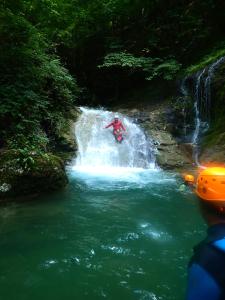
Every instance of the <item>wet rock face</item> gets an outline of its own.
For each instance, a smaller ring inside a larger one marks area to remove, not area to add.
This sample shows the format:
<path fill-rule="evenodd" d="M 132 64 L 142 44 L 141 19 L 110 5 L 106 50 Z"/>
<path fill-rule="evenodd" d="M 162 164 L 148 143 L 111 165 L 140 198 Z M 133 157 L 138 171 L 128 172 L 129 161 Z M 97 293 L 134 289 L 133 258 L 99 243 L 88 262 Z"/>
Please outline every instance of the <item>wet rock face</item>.
<path fill-rule="evenodd" d="M 221 164 L 225 164 L 225 132 L 221 133 L 213 133 L 213 141 L 209 140 L 208 143 L 205 143 L 201 153 L 200 159 L 202 163 L 206 163 L 204 162 L 210 163 Z"/>
<path fill-rule="evenodd" d="M 200 157 L 201 161 L 203 164 L 206 163 L 225 164 L 225 144 L 223 149 L 220 145 L 215 145 L 211 147 L 210 147 L 207 149 L 205 149 Z"/>
<path fill-rule="evenodd" d="M 177 169 L 189 168 L 191 165 L 190 161 L 188 159 L 185 155 L 180 149 L 178 145 L 174 145 L 172 146 L 162 147 L 158 149 L 158 151 L 156 155 L 156 160 L 157 158 L 158 165 L 164 169 L 170 170 Z"/>
<path fill-rule="evenodd" d="M 42 193 L 52 191 L 60 188 L 66 185 L 68 181 L 66 173 L 64 167 L 63 163 L 61 159 L 51 154 L 48 154 L 42 157 L 38 156 L 33 157 L 34 162 L 31 168 L 25 168 L 25 169 L 18 164 L 18 156 L 16 151 L 10 151 L 2 153 L 1 152 L 0 159 L 1 166 L 0 171 L 0 201 L 12 199 L 15 197 L 29 196 L 33 196 L 38 195 Z"/>
<path fill-rule="evenodd" d="M 191 167 L 192 163 L 186 152 L 178 144 L 172 133 L 174 132 L 174 128 L 176 127 L 176 123 L 174 118 L 174 114 L 171 108 L 161 105 L 154 109 L 148 108 L 142 111 L 135 109 L 128 111 L 121 111 L 129 116 L 144 129 L 145 133 L 151 138 L 155 147 L 156 157 L 156 161 L 158 165 L 164 169 L 170 170 L 182 168 L 187 168 Z"/>

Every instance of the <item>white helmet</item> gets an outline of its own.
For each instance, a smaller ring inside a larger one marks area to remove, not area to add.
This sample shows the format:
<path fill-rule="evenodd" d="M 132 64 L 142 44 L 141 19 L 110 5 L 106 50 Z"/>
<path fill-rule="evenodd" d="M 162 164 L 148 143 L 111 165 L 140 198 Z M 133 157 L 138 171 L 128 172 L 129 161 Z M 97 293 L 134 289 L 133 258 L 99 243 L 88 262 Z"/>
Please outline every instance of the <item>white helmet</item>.
<path fill-rule="evenodd" d="M 114 119 L 119 119 L 119 116 L 116 114 L 114 117 Z"/>

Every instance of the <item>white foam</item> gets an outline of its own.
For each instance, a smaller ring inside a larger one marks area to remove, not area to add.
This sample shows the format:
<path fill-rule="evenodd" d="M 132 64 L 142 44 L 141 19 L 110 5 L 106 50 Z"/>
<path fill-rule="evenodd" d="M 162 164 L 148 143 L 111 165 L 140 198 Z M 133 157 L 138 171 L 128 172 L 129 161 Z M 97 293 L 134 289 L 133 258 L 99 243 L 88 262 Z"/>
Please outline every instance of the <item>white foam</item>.
<path fill-rule="evenodd" d="M 155 177 L 157 173 L 161 173 L 160 170 L 154 169 L 133 168 L 129 167 L 116 167 L 102 166 L 98 167 L 86 166 L 75 166 L 71 167 L 71 173 L 72 177 L 79 177 L 84 179 L 87 178 L 95 178 L 100 180 L 109 181 L 122 181 L 139 183 L 155 181 Z"/>
<path fill-rule="evenodd" d="M 154 158 L 151 140 L 147 139 L 141 128 L 130 119 L 122 114 L 118 114 L 120 119 L 126 128 L 126 133 L 124 133 L 124 141 L 120 144 L 117 143 L 112 133 L 112 128 L 104 128 L 114 119 L 114 113 L 112 112 L 100 109 L 95 109 L 81 108 L 81 114 L 75 125 L 75 134 L 78 146 L 78 152 L 77 157 L 74 163 L 75 170 L 84 171 L 87 173 L 93 173 L 90 167 L 95 168 L 95 174 L 101 174 L 114 173 L 114 170 L 110 167 L 147 168 L 153 168 L 155 159 Z M 120 169 L 121 174 L 128 173 L 122 169 Z M 77 167 L 81 167 L 81 169 L 77 169 Z"/>

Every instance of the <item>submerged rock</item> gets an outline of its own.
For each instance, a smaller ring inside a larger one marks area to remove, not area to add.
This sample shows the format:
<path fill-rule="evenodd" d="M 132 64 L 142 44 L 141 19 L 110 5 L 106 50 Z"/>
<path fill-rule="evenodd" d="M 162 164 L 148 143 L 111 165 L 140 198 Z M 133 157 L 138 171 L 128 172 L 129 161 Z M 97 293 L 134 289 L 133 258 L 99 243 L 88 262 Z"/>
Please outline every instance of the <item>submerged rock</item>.
<path fill-rule="evenodd" d="M 60 158 L 52 154 L 48 153 L 49 154 L 39 155 L 34 153 L 28 158 L 27 158 L 30 163 L 26 165 L 23 165 L 24 161 L 21 161 L 17 151 L 10 150 L 0 154 L 0 201 L 6 200 L 17 197 L 26 196 L 31 196 L 38 195 L 42 193 L 58 189 L 66 185 L 68 181 L 63 162 Z"/>

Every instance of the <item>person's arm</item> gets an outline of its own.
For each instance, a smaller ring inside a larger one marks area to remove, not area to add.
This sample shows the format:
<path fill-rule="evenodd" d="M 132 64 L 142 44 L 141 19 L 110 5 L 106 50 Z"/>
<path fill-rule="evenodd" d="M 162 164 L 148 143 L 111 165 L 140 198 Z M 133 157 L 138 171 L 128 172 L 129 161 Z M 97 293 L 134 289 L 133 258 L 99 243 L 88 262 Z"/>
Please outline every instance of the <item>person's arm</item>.
<path fill-rule="evenodd" d="M 105 129 L 110 127 L 113 126 L 113 122 L 112 122 L 103 128 L 105 128 Z"/>

